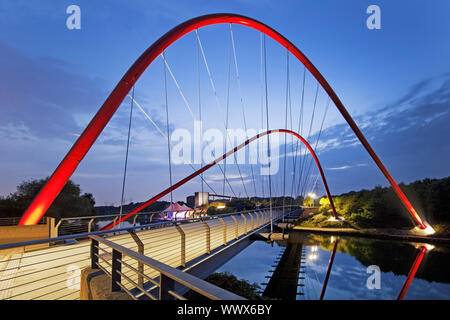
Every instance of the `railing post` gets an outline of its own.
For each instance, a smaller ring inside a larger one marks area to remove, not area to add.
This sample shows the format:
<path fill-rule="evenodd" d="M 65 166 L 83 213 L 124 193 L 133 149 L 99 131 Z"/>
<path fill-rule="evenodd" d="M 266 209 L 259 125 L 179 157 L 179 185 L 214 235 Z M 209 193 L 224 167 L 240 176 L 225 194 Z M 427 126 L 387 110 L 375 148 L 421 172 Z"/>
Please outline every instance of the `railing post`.
<path fill-rule="evenodd" d="M 225 246 L 227 245 L 226 234 L 226 224 L 223 219 L 224 218 L 219 217 L 218 219 L 220 220 L 223 225 L 223 245 Z"/>
<path fill-rule="evenodd" d="M 113 221 L 114 229 L 117 229 L 117 225 L 116 222 L 118 218 L 117 216 Z M 113 234 L 114 235 L 116 235 L 115 231 Z"/>
<path fill-rule="evenodd" d="M 181 260 L 181 264 L 184 268 L 186 266 L 185 249 L 185 234 L 181 227 L 176 223 L 173 223 L 180 234 L 181 240 L 181 248 L 180 252 L 181 256 L 180 258 Z"/>
<path fill-rule="evenodd" d="M 238 221 L 234 215 L 231 216 L 235 223 L 235 239 L 238 239 L 239 237 Z"/>
<path fill-rule="evenodd" d="M 245 214 L 242 213 L 241 216 L 243 217 L 244 221 L 244 234 L 247 234 L 247 219 L 245 215 Z"/>
<path fill-rule="evenodd" d="M 259 225 L 259 219 L 260 221 L 259 216 L 257 211 L 254 212 L 256 216 L 256 227 L 259 227 L 260 223 Z"/>
<path fill-rule="evenodd" d="M 248 213 L 251 219 L 251 230 L 254 230 L 254 219 L 253 215 L 249 212 Z"/>
<path fill-rule="evenodd" d="M 112 270 L 111 274 L 112 288 L 112 292 L 116 292 L 121 290 L 121 286 L 117 283 L 121 283 L 121 274 L 118 272 L 121 272 L 121 263 L 122 262 L 118 261 L 122 259 L 122 254 L 121 252 L 114 249 L 113 248 L 112 257 Z"/>
<path fill-rule="evenodd" d="M 91 218 L 88 224 L 88 233 L 92 232 L 91 231 L 92 222 L 94 221 L 94 218 Z"/>
<path fill-rule="evenodd" d="M 91 246 L 90 250 L 91 260 L 91 268 L 94 269 L 98 269 L 98 252 L 99 252 L 98 248 L 99 244 L 97 240 L 93 239 L 91 239 Z"/>
<path fill-rule="evenodd" d="M 159 296 L 160 301 L 161 300 L 175 300 L 175 297 L 172 296 L 169 292 L 169 291 L 174 290 L 175 282 L 174 280 L 166 276 L 161 273 L 160 276 Z"/>
<path fill-rule="evenodd" d="M 143 243 L 137 235 L 134 230 L 128 230 L 128 231 L 133 239 L 136 243 L 138 247 L 138 253 L 144 255 L 144 245 Z M 138 261 L 138 272 L 139 270 L 138 279 L 138 284 L 142 287 L 144 282 L 143 278 L 144 268 L 142 261 Z"/>
<path fill-rule="evenodd" d="M 136 226 L 136 222 L 138 215 L 136 214 L 133 219 L 133 226 Z"/>
<path fill-rule="evenodd" d="M 64 219 L 60 219 L 55 227 L 55 236 L 58 237 L 59 228 L 63 220 Z"/>
<path fill-rule="evenodd" d="M 206 222 L 202 219 L 201 220 L 202 224 L 205 226 L 206 230 L 206 253 L 209 254 L 210 254 L 210 228 Z"/>

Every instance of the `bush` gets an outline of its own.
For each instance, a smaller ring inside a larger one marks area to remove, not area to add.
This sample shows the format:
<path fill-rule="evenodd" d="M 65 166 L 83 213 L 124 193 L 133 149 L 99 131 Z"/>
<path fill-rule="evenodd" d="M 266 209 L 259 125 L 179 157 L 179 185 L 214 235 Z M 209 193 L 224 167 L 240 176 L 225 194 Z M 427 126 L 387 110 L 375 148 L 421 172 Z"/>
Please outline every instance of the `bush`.
<path fill-rule="evenodd" d="M 251 284 L 247 280 L 241 279 L 237 279 L 233 274 L 226 272 L 222 273 L 214 273 L 209 276 L 204 280 L 215 285 L 221 288 L 236 294 L 247 299 L 252 300 L 258 300 L 262 298 L 257 292 L 261 289 L 260 286 L 255 283 Z M 195 292 L 191 290 L 184 295 L 184 297 L 190 300 L 205 300 L 208 299 Z"/>

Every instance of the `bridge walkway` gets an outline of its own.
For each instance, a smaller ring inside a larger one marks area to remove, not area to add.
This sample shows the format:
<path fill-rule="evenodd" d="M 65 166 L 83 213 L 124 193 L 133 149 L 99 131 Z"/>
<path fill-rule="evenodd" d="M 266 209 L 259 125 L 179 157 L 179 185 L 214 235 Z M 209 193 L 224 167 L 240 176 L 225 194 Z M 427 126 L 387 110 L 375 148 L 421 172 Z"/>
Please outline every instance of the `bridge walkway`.
<path fill-rule="evenodd" d="M 18 251 L 10 249 L 0 250 L 0 299 L 7 299 L 32 300 L 36 299 L 55 300 L 74 300 L 79 299 L 80 272 L 84 268 L 90 266 L 90 241 L 80 241 L 73 244 L 52 246 L 48 248 L 34 251 L 27 251 L 22 248 Z M 156 224 L 148 229 L 136 232 L 144 247 L 143 254 L 170 266 L 182 269 L 192 261 L 207 257 L 209 252 L 226 245 L 261 229 L 270 223 L 269 210 L 245 212 L 226 216 L 214 217 L 200 221 L 181 222 L 162 225 Z M 108 240 L 135 251 L 139 249 L 137 244 L 130 233 L 108 236 Z M 99 246 L 100 263 L 106 267 L 111 263 L 111 255 L 106 251 L 106 247 Z M 137 269 L 138 265 L 135 260 L 124 258 L 124 262 Z M 282 210 L 273 210 L 274 221 L 282 215 Z M 153 277 L 153 270 L 147 270 L 144 266 L 144 272 L 148 277 Z M 136 273 L 127 274 L 133 281 L 138 282 Z M 132 288 L 131 282 L 127 287 Z"/>

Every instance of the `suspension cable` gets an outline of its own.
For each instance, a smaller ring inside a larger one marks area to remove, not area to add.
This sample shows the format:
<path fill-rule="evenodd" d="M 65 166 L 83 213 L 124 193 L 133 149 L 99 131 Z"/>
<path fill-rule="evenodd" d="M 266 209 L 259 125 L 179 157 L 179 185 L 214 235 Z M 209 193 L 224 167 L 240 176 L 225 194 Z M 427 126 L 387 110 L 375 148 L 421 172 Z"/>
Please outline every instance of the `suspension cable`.
<path fill-rule="evenodd" d="M 308 140 L 309 140 L 311 135 L 312 129 L 315 113 L 317 103 L 318 91 L 319 87 L 319 83 L 317 81 L 315 97 L 314 99 L 313 110 L 312 114 L 309 128 L 308 133 Z M 301 164 L 301 169 L 302 179 L 304 180 L 307 178 L 303 176 L 304 169 L 306 168 L 305 166 L 308 161 L 306 160 L 310 160 L 309 158 L 307 159 L 303 159 L 302 163 Z M 300 184 L 300 182 L 298 187 L 302 188 L 301 189 L 301 194 L 303 194 L 304 188 L 304 183 Z"/>
<path fill-rule="evenodd" d="M 240 100 L 242 112 L 244 127 L 247 136 L 248 131 L 245 113 L 245 112 L 242 89 L 240 79 L 239 69 L 237 59 L 236 51 L 233 32 L 232 28 L 232 24 L 230 22 L 230 34 L 233 52 L 235 68 L 238 87 L 240 96 Z M 256 187 L 255 177 L 254 175 L 253 166 L 250 162 L 250 166 L 253 184 L 254 187 L 255 197 L 257 192 Z M 249 154 L 249 161 L 250 159 L 250 152 Z"/>
<path fill-rule="evenodd" d="M 316 142 L 314 147 L 314 151 L 315 151 L 317 155 L 317 151 L 318 143 L 320 139 L 320 138 L 323 128 L 324 122 L 326 117 L 330 102 L 330 99 L 328 99 L 324 114 L 322 120 L 320 128 Z M 308 170 L 308 174 L 310 170 L 312 165 L 312 163 L 311 161 Z M 316 179 L 316 184 L 317 182 L 317 177 Z M 309 184 L 309 181 L 308 182 Z"/>
<path fill-rule="evenodd" d="M 166 70 L 167 64 L 165 64 L 164 66 L 163 64 L 164 84 L 165 101 L 166 113 L 166 120 L 167 132 L 167 136 L 170 137 L 169 119 L 168 102 L 167 87 Z M 171 158 L 170 139 L 168 139 L 167 145 L 168 149 L 168 153 L 169 171 L 169 175 L 170 187 L 172 187 L 172 177 Z M 170 195 L 171 205 L 173 202 L 173 194 L 171 190 Z M 162 55 L 164 62 L 166 61 L 165 56 L 165 52 L 163 51 Z"/>
<path fill-rule="evenodd" d="M 263 81 L 263 36 L 261 32 L 260 35 L 260 78 L 261 104 L 261 130 L 264 130 L 264 91 L 263 86 L 264 88 Z M 265 192 L 264 188 L 265 180 L 265 176 L 261 174 L 261 170 L 260 172 L 261 182 L 262 194 L 263 200 L 265 197 Z M 258 157 L 260 165 L 261 167 L 261 159 L 259 159 L 259 158 L 262 153 L 262 146 L 259 147 L 261 147 L 259 151 L 258 152 Z"/>
<path fill-rule="evenodd" d="M 119 219 L 121 219 L 123 209 L 124 195 L 125 186 L 126 178 L 127 167 L 128 157 L 129 147 L 131 128 L 132 119 L 133 103 L 133 99 L 131 100 L 130 109 L 130 113 L 128 131 L 127 141 L 126 152 L 124 168 L 123 181 L 122 186 L 121 199 L 119 215 Z M 132 95 L 134 98 L 134 85 L 132 91 Z M 119 229 L 120 227 L 120 222 L 119 224 Z"/>
<path fill-rule="evenodd" d="M 291 190 L 291 196 L 295 195 L 294 194 L 294 190 L 297 190 L 296 167 L 297 169 L 297 155 L 298 153 L 298 158 L 299 170 L 300 170 L 302 150 L 302 144 L 300 144 L 300 150 L 299 148 L 299 144 L 297 140 L 296 147 L 296 148 L 294 160 L 294 177 Z M 299 119 L 297 132 L 299 132 L 302 136 L 303 134 L 303 122 L 304 100 L 304 94 L 306 75 L 306 69 L 307 68 L 303 67 L 303 75 L 301 102 Z M 299 179 L 300 181 L 301 177 L 299 174 Z M 298 196 L 298 194 L 296 191 L 296 195 Z"/>
<path fill-rule="evenodd" d="M 284 162 L 283 183 L 283 189 L 282 193 L 283 201 L 283 214 L 282 219 L 284 223 L 285 202 L 286 184 L 286 171 L 287 149 L 287 133 L 285 133 L 284 136 Z M 285 118 L 285 126 L 283 126 L 287 129 L 288 112 L 289 82 L 289 52 L 290 51 L 286 50 L 286 97 Z"/>
<path fill-rule="evenodd" d="M 200 149 L 201 153 L 200 160 L 200 168 L 204 167 L 203 166 L 203 155 L 202 151 L 203 143 L 203 131 L 202 119 L 201 98 L 201 81 L 200 66 L 199 47 L 197 42 L 197 65 L 198 85 L 198 102 L 199 120 L 201 125 L 200 136 Z M 204 189 L 203 182 L 203 173 L 199 176 L 201 176 L 201 186 L 202 198 L 203 196 Z"/>
<path fill-rule="evenodd" d="M 309 183 L 311 176 L 310 178 L 311 165 L 312 167 L 311 159 L 309 159 L 308 163 L 307 172 L 304 183 L 302 191 L 303 192 L 306 194 L 306 189 Z M 329 103 L 329 99 L 328 102 L 326 106 L 326 109 L 324 113 L 319 131 L 317 135 L 318 135 L 318 139 L 316 139 L 316 142 L 314 146 L 314 150 L 317 148 L 318 142 L 319 141 L 323 126 L 325 118 L 327 113 Z"/>
<path fill-rule="evenodd" d="M 211 72 L 208 64 L 199 35 L 198 29 L 194 30 L 196 31 L 197 40 L 199 44 L 203 59 L 209 78 L 212 89 L 215 97 L 216 103 L 217 106 L 221 115 L 223 121 L 225 126 L 225 121 L 222 110 L 221 104 L 217 94 L 217 92 Z M 249 198 L 245 185 L 240 168 L 239 164 L 238 163 L 236 154 L 233 154 L 234 158 L 239 174 L 246 196 Z M 225 133 L 228 135 L 228 132 Z M 229 136 L 229 140 L 231 140 Z"/>
<path fill-rule="evenodd" d="M 164 61 L 165 66 L 167 67 L 172 78 L 183 100 L 185 105 L 188 109 L 194 121 L 196 121 L 195 115 L 193 114 L 192 109 L 189 104 L 179 84 L 170 68 L 170 67 L 165 57 L 162 57 Z M 213 156 L 214 157 L 216 156 L 214 152 L 211 149 L 210 145 L 208 143 L 207 145 L 208 147 L 210 152 Z M 227 181 L 227 182 L 234 195 L 236 195 L 235 194 L 228 180 Z M 218 165 L 218 166 L 222 173 L 223 173 L 222 165 Z M 205 181 L 204 179 L 201 180 Z"/>
<path fill-rule="evenodd" d="M 229 110 L 230 84 L 231 64 L 231 43 L 230 45 L 228 59 L 228 68 L 227 85 L 227 89 L 226 110 L 225 131 L 228 132 L 229 116 Z M 222 194 L 225 195 L 225 188 L 226 168 L 226 161 L 224 161 L 224 171 L 223 176 L 224 174 L 223 185 L 223 189 Z M 225 154 L 227 150 L 227 144 L 228 138 L 227 140 L 228 135 L 226 133 L 225 138 L 224 147 L 223 149 Z"/>
<path fill-rule="evenodd" d="M 158 131 L 165 139 L 165 140 L 170 141 L 167 136 L 156 123 L 148 114 L 143 108 L 131 95 L 127 94 L 127 95 L 142 112 L 146 117 L 153 125 Z M 208 184 L 206 180 L 204 180 L 203 175 L 200 175 L 200 176 L 202 180 L 211 190 L 214 194 L 217 194 L 217 192 Z M 194 172 L 195 171 L 197 170 L 193 167 L 192 163 L 188 163 L 188 164 Z"/>
<path fill-rule="evenodd" d="M 267 59 L 266 54 L 267 56 L 266 45 L 266 37 L 264 34 L 264 66 L 265 78 L 264 76 L 265 82 L 265 91 L 266 113 L 266 122 L 267 130 L 269 130 L 269 123 L 268 102 L 268 96 L 267 75 Z M 270 140 L 270 136 L 268 136 L 267 145 L 268 151 L 269 175 L 269 188 L 270 210 L 271 230 L 271 234 L 273 232 L 272 215 L 272 191 L 271 170 L 271 165 Z"/>

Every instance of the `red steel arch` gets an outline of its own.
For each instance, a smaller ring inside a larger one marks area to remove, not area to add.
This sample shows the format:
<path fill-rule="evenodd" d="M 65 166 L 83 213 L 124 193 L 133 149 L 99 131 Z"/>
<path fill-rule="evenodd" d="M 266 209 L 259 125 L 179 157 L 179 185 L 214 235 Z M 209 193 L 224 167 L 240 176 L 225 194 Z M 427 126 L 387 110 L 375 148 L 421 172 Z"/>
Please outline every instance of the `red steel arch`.
<path fill-rule="evenodd" d="M 285 129 L 277 129 L 273 130 L 270 130 L 259 134 L 247 140 L 238 146 L 232 149 L 220 157 L 219 157 L 207 165 L 196 171 L 190 175 L 148 200 L 138 207 L 134 209 L 120 219 L 109 224 L 100 230 L 108 230 L 112 228 L 116 225 L 132 216 L 171 192 L 204 172 L 213 166 L 252 142 L 264 136 L 276 133 L 287 133 L 292 135 L 301 140 L 304 145 L 306 146 L 313 157 L 319 170 L 332 210 L 334 218 L 338 219 L 338 218 L 328 185 L 323 171 L 319 161 L 313 149 L 305 139 L 297 133 L 293 131 Z"/>
<path fill-rule="evenodd" d="M 18 225 L 25 225 L 36 224 L 45 213 L 54 200 L 111 118 L 137 80 L 146 69 L 164 50 L 181 37 L 194 30 L 205 26 L 226 23 L 233 23 L 247 26 L 262 32 L 276 41 L 292 53 L 311 73 L 322 86 L 372 158 L 386 178 L 415 221 L 419 224 L 420 228 L 425 229 L 426 225 L 413 207 L 376 154 L 334 91 L 322 75 L 303 53 L 285 37 L 270 27 L 256 20 L 241 15 L 226 13 L 219 13 L 197 17 L 180 24 L 168 32 L 151 45 L 134 63 L 114 89 L 86 128 L 54 172 L 47 183 L 42 189 L 25 212 Z"/>

